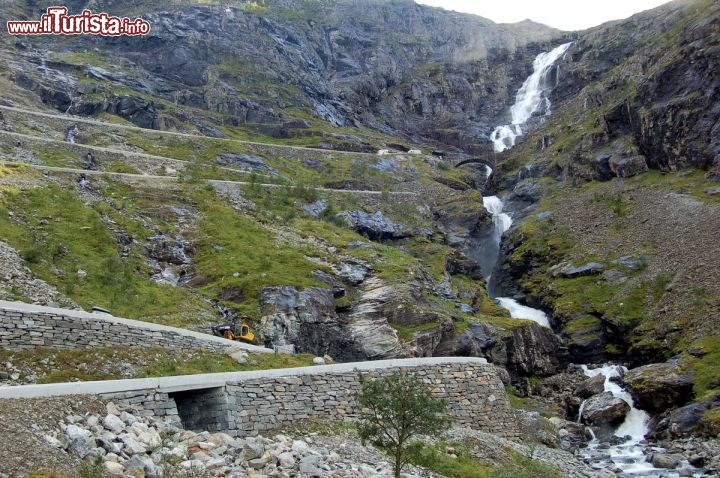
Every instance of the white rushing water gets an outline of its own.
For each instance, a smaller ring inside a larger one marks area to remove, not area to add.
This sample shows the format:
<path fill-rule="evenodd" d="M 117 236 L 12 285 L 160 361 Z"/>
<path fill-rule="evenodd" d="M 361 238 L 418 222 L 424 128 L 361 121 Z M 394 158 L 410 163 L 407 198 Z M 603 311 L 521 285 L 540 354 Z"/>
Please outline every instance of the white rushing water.
<path fill-rule="evenodd" d="M 614 396 L 627 402 L 631 408 L 622 424 L 614 432 L 615 437 L 628 438 L 624 443 L 604 448 L 598 440 L 593 439 L 584 451 L 583 455 L 597 467 L 604 467 L 611 466 L 620 470 L 623 476 L 648 477 L 663 477 L 670 478 L 679 476 L 678 472 L 655 469 L 651 463 L 646 461 L 646 453 L 647 445 L 644 441 L 644 436 L 649 430 L 648 425 L 651 417 L 644 411 L 635 408 L 631 395 L 611 379 L 621 376 L 628 369 L 614 365 L 608 365 L 593 369 L 583 365 L 582 370 L 586 376 L 591 377 L 601 375 L 605 376 L 604 391 L 611 392 Z M 579 418 L 581 417 L 585 402 L 580 407 Z M 660 452 L 665 451 L 659 448 L 653 448 L 653 451 Z"/>
<path fill-rule="evenodd" d="M 79 128 L 78 127 L 76 123 L 72 128 L 67 131 L 66 137 L 66 141 L 73 144 L 75 143 L 75 139 L 76 137 L 80 132 Z"/>
<path fill-rule="evenodd" d="M 604 387 L 604 391 L 612 393 L 614 397 L 620 398 L 629 404 L 631 408 L 623 423 L 615 432 L 615 436 L 622 437 L 631 436 L 630 440 L 636 443 L 644 439 L 645 434 L 648 433 L 648 425 L 650 418 L 647 413 L 634 407 L 634 403 L 631 395 L 611 379 L 615 377 L 619 377 L 628 370 L 623 367 L 610 365 L 593 369 L 590 369 L 583 364 L 582 368 L 585 375 L 589 377 L 594 377 L 602 374 L 605 378 Z"/>
<path fill-rule="evenodd" d="M 675 478 L 680 476 L 677 472 L 668 470 L 658 470 L 646 461 L 647 444 L 643 441 L 648 429 L 649 417 L 647 413 L 634 407 L 632 396 L 611 379 L 624 373 L 626 369 L 616 366 L 607 366 L 594 369 L 582 365 L 585 375 L 592 377 L 602 374 L 605 378 L 604 389 L 627 402 L 631 408 L 624 421 L 617 429 L 614 434 L 622 439 L 627 438 L 623 444 L 611 446 L 594 438 L 582 454 L 586 460 L 593 468 L 600 469 L 614 468 L 620 471 L 618 476 Z M 516 103 L 511 107 L 512 124 L 497 127 L 491 136 L 496 153 L 514 147 L 516 137 L 522 134 L 522 127 L 534 113 L 542 107 L 544 116 L 550 114 L 550 103 L 546 95 L 553 85 L 548 85 L 546 76 L 551 66 L 569 47 L 571 43 L 566 43 L 547 53 L 540 54 L 535 60 L 533 73 L 524 83 L 516 95 Z M 494 228 L 492 253 L 484 274 L 489 286 L 491 273 L 498 258 L 503 233 L 511 227 L 513 221 L 510 215 L 504 212 L 504 205 L 502 200 L 496 196 L 483 197 L 483 205 L 492 216 Z M 506 297 L 495 297 L 488 286 L 488 293 L 514 318 L 532 320 L 545 327 L 550 327 L 549 317 L 542 311 L 520 304 L 514 299 Z M 486 165 L 487 178 L 492 174 L 492 169 Z M 580 407 L 578 420 L 580 420 L 585 402 Z M 655 447 L 652 451 L 663 451 Z"/>
<path fill-rule="evenodd" d="M 483 197 L 483 204 L 485 208 L 492 216 L 494 231 L 493 239 L 499 248 L 503 233 L 511 227 L 512 223 L 512 219 L 508 214 L 503 212 L 504 205 L 501 199 L 496 196 Z M 499 305 L 509 311 L 512 318 L 531 320 L 545 327 L 550 327 L 549 319 L 543 311 L 522 305 L 512 298 L 504 297 L 496 297 L 495 299 Z M 489 271 L 486 276 L 486 281 L 491 280 Z"/>
<path fill-rule="evenodd" d="M 533 65 L 533 72 L 525 81 L 516 94 L 515 104 L 511 108 L 511 124 L 496 127 L 490 137 L 496 152 L 501 152 L 514 146 L 516 138 L 523 134 L 522 126 L 537 112 L 542 109 L 543 116 L 549 115 L 551 105 L 547 95 L 552 86 L 547 83 L 547 74 L 552 66 L 567 50 L 572 42 L 558 46 L 549 52 L 539 54 L 535 59 Z"/>

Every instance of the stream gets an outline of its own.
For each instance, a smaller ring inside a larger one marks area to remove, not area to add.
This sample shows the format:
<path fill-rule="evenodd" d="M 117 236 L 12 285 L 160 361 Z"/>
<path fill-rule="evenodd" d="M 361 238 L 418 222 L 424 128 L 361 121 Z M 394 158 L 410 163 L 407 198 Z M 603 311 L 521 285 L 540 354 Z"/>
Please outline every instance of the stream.
<path fill-rule="evenodd" d="M 682 475 L 678 471 L 655 468 L 646 458 L 653 453 L 663 453 L 663 449 L 650 446 L 645 440 L 650 419 L 647 413 L 634 407 L 631 395 L 612 379 L 621 376 L 627 370 L 620 366 L 608 365 L 592 369 L 583 364 L 582 369 L 587 377 L 605 376 L 604 390 L 626 401 L 631 407 L 623 422 L 614 432 L 612 443 L 594 438 L 576 454 L 594 469 L 609 469 L 621 477 L 651 477 L 676 478 Z M 566 43 L 549 52 L 538 55 L 533 63 L 534 71 L 518 91 L 515 104 L 511 107 L 512 123 L 496 127 L 490 137 L 497 153 L 514 147 L 517 136 L 523 135 L 523 127 L 533 115 L 549 116 L 551 110 L 548 96 L 554 85 L 549 74 L 554 64 L 567 50 L 572 43 Z M 488 287 L 488 293 L 499 305 L 507 310 L 513 318 L 531 320 L 545 327 L 551 328 L 551 320 L 544 311 L 526 306 L 509 297 L 504 297 L 493 283 L 491 275 L 499 259 L 502 236 L 512 225 L 513 219 L 504 209 L 504 202 L 498 196 L 487 196 L 482 198 L 484 207 L 492 215 L 493 229 L 490 243 L 483 246 L 481 265 Z M 701 470 L 694 469 L 684 461 L 677 470 L 685 470 L 684 476 L 702 476 Z M 486 176 L 491 177 L 492 169 L 486 165 Z M 581 415 L 585 401 L 579 410 Z"/>

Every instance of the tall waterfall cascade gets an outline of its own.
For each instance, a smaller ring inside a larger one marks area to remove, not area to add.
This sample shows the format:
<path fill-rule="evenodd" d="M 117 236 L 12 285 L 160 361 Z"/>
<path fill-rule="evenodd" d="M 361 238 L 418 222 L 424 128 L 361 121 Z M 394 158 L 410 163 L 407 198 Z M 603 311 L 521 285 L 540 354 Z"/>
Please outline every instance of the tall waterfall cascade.
<path fill-rule="evenodd" d="M 612 446 L 593 439 L 581 454 L 587 463 L 597 469 L 613 468 L 621 473 L 617 476 L 630 476 L 638 478 L 679 478 L 679 474 L 674 471 L 656 469 L 645 460 L 648 446 L 644 441 L 650 419 L 647 413 L 634 407 L 631 395 L 612 380 L 626 371 L 621 367 L 610 365 L 594 369 L 582 366 L 585 376 L 592 377 L 602 374 L 605 378 L 604 389 L 627 402 L 631 408 L 624 421 L 614 433 L 622 443 Z M 547 53 L 540 54 L 535 60 L 533 73 L 523 84 L 516 96 L 516 103 L 511 107 L 512 124 L 497 126 L 491 136 L 496 153 L 514 147 L 516 138 L 524 133 L 522 128 L 529 119 L 540 110 L 544 116 L 550 115 L 550 102 L 547 96 L 554 85 L 548 85 L 548 73 L 556 60 L 566 52 L 571 43 L 566 43 Z M 504 211 L 504 202 L 497 196 L 483 197 L 483 206 L 492 215 L 493 233 L 490 238 L 490 260 L 483 270 L 483 274 L 488 284 L 488 293 L 499 305 L 507 310 L 513 318 L 531 320 L 545 327 L 550 327 L 549 317 L 542 311 L 523 305 L 511 298 L 498 296 L 491 286 L 491 275 L 500 256 L 500 247 L 503 234 L 513 225 L 512 217 Z M 486 165 L 487 178 L 492 174 L 492 169 Z M 585 403 L 580 406 L 579 420 Z M 651 451 L 663 451 L 659 447 Z"/>
<path fill-rule="evenodd" d="M 535 59 L 533 65 L 533 72 L 525 81 L 517 92 L 515 104 L 511 108 L 511 124 L 498 126 L 493 131 L 490 138 L 494 145 L 494 152 L 501 152 L 514 146 L 517 137 L 523 134 L 522 128 L 533 115 L 540 111 L 543 117 L 551 114 L 551 105 L 548 95 L 555 85 L 548 82 L 548 74 L 556 61 L 565 53 L 573 42 L 569 42 L 559 46 L 549 52 L 539 54 Z"/>

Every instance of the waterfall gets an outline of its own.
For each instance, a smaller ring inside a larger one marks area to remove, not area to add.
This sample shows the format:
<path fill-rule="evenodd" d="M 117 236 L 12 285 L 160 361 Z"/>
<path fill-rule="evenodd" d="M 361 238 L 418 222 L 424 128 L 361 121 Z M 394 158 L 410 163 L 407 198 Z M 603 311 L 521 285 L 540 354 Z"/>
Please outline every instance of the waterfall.
<path fill-rule="evenodd" d="M 551 112 L 551 104 L 547 95 L 554 85 L 548 85 L 547 77 L 553 64 L 566 52 L 572 41 L 559 46 L 549 52 L 539 54 L 535 59 L 533 65 L 533 72 L 525 81 L 517 92 L 515 102 L 511 109 L 511 124 L 498 126 L 492 133 L 490 138 L 494 145 L 495 152 L 501 152 L 514 146 L 516 138 L 523 134 L 522 126 L 539 110 L 543 116 L 548 116 Z"/>
<path fill-rule="evenodd" d="M 75 125 L 67 131 L 66 137 L 66 141 L 74 145 L 76 136 L 80 133 L 80 131 L 76 123 Z"/>
<path fill-rule="evenodd" d="M 487 265 L 483 273 L 489 286 L 491 277 L 491 273 L 499 257 L 500 245 L 503 233 L 507 231 L 512 225 L 512 218 L 508 214 L 503 212 L 504 205 L 501 199 L 496 196 L 483 197 L 483 204 L 485 208 L 492 216 L 493 225 L 492 248 L 495 255 L 494 260 Z M 508 310 L 512 318 L 531 320 L 545 327 L 550 327 L 550 323 L 547 316 L 543 311 L 522 305 L 512 298 L 504 297 L 494 297 L 491 289 L 488 287 L 488 291 L 491 297 L 493 297 L 499 305 Z"/>
<path fill-rule="evenodd" d="M 609 365 L 594 369 L 588 369 L 587 365 L 582 365 L 582 369 L 585 375 L 589 377 L 594 377 L 602 374 L 605 378 L 604 387 L 604 391 L 612 393 L 614 397 L 620 398 L 629 404 L 631 409 L 626 416 L 625 420 L 618 428 L 615 432 L 615 436 L 622 437 L 631 436 L 630 442 L 637 443 L 644 439 L 645 434 L 649 432 L 648 425 L 650 418 L 647 413 L 634 407 L 634 403 L 631 395 L 618 384 L 610 379 L 615 377 L 619 377 L 628 370 L 623 367 Z"/>

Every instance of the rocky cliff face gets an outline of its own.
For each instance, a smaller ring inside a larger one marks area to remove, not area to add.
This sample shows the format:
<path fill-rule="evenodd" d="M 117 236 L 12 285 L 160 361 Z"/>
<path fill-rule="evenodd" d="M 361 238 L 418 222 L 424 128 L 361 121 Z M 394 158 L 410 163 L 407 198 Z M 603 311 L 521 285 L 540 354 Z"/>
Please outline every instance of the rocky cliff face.
<path fill-rule="evenodd" d="M 125 15 L 142 15 L 153 27 L 147 38 L 100 38 L 88 36 L 69 38 L 59 44 L 52 38 L 26 38 L 6 40 L 18 71 L 12 78 L 16 85 L 39 94 L 43 101 L 62 111 L 80 114 L 113 113 L 147 128 L 191 127 L 206 133 L 220 134 L 216 127 L 223 124 L 243 125 L 271 136 L 293 136 L 307 134 L 307 124 L 294 122 L 310 117 L 330 125 L 354 127 L 365 126 L 383 133 L 470 152 L 485 150 L 490 129 L 505 113 L 506 105 L 531 67 L 532 59 L 541 49 L 560 41 L 561 33 L 537 24 L 498 25 L 481 18 L 417 5 L 408 0 L 387 2 L 269 0 L 257 8 L 247 5 L 176 3 L 158 9 L 156 2 L 141 1 L 128 8 L 127 2 L 73 0 L 67 6 L 71 12 L 87 8 Z M 24 6 L 22 1 L 4 8 L 31 19 L 50 3 L 40 1 Z"/>

